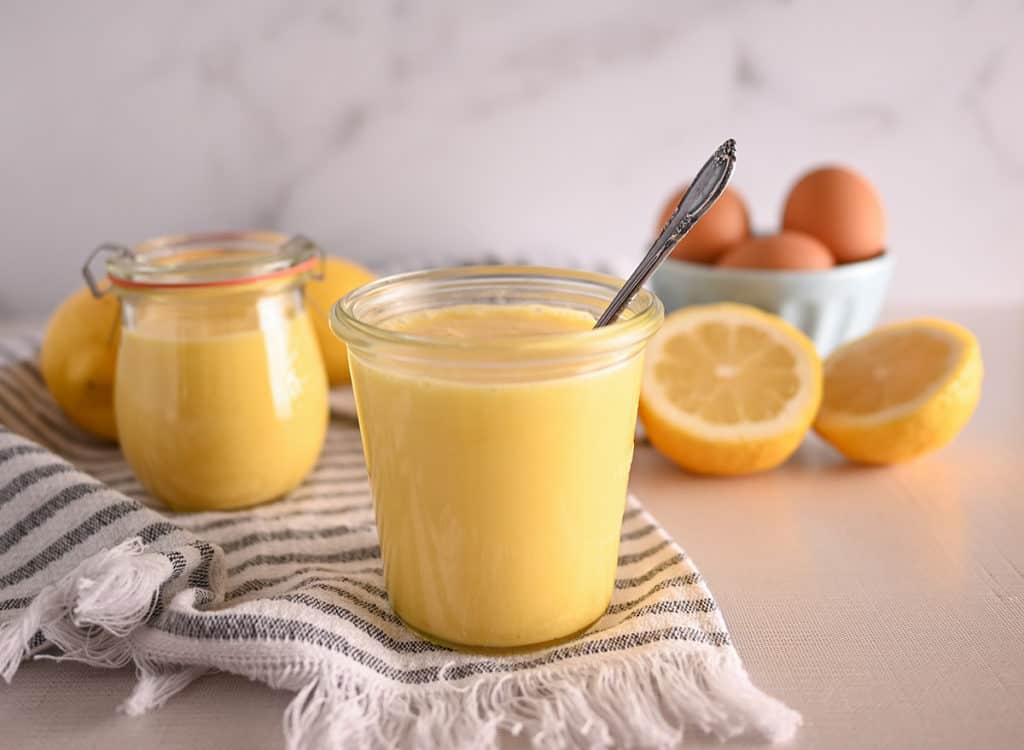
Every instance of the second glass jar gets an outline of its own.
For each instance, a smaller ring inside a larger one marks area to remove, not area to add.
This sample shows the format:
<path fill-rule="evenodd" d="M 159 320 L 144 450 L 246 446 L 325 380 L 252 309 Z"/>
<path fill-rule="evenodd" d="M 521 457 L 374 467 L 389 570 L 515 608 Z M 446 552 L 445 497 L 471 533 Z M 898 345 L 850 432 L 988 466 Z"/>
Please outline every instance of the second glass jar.
<path fill-rule="evenodd" d="M 227 233 L 159 238 L 131 250 L 117 250 L 107 263 L 108 275 L 121 302 L 122 331 L 116 375 L 115 408 L 119 438 L 124 454 L 144 487 L 175 511 L 197 511 L 242 508 L 275 499 L 297 486 L 313 467 L 322 447 L 328 422 L 327 383 L 319 348 L 304 306 L 302 286 L 319 264 L 317 248 L 307 241 L 273 233 Z"/>

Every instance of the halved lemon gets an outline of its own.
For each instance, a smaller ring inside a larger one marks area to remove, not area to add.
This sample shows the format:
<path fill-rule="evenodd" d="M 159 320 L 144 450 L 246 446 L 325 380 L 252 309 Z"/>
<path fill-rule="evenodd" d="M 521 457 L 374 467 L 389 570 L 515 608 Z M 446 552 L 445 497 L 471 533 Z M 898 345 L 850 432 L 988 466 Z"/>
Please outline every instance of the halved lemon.
<path fill-rule="evenodd" d="M 969 420 L 980 397 L 983 368 L 979 344 L 971 332 L 955 323 L 933 319 L 919 319 L 885 326 L 836 350 L 825 362 L 824 400 L 814 427 L 821 436 L 852 461 L 875 464 L 887 464 L 908 460 L 948 444 Z"/>
<path fill-rule="evenodd" d="M 803 439 L 819 406 L 822 389 L 821 364 L 812 342 L 802 333 L 778 317 L 747 306 L 732 304 L 687 307 L 670 315 L 648 346 L 640 402 L 640 415 L 652 444 L 675 463 L 696 473 L 719 475 L 747 474 L 775 467 L 789 457 Z"/>

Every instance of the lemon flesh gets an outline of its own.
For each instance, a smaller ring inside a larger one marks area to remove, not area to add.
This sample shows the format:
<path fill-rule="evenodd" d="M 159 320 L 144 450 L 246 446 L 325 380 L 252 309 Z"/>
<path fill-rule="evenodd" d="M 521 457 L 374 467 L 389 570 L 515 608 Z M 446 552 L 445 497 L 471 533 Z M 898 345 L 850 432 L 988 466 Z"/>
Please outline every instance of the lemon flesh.
<path fill-rule="evenodd" d="M 814 427 L 818 434 L 851 460 L 872 464 L 889 464 L 908 460 L 939 448 L 951 441 L 969 420 L 980 398 L 983 368 L 979 344 L 971 332 L 957 324 L 935 319 L 919 319 L 885 326 L 836 350 L 824 363 L 824 399 Z"/>
<path fill-rule="evenodd" d="M 805 335 L 777 317 L 743 305 L 723 304 L 685 308 L 667 317 L 663 326 L 648 345 L 639 414 L 654 447 L 679 465 L 696 473 L 718 475 L 746 474 L 769 469 L 783 462 L 798 447 L 813 419 L 821 399 L 821 365 L 812 343 Z"/>

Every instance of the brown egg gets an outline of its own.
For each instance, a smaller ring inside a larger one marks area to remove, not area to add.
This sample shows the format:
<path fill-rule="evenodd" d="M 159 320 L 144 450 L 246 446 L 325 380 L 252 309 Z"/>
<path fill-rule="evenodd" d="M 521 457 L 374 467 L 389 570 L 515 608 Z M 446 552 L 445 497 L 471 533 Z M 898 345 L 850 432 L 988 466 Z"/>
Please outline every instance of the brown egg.
<path fill-rule="evenodd" d="M 728 249 L 718 261 L 718 266 L 751 269 L 800 270 L 819 270 L 832 267 L 835 263 L 833 256 L 823 244 L 811 236 L 796 231 L 783 231 L 774 235 L 750 238 Z"/>
<path fill-rule="evenodd" d="M 682 260 L 701 263 L 713 263 L 727 247 L 741 241 L 749 236 L 749 217 L 745 203 L 740 195 L 733 189 L 727 188 L 712 207 L 680 242 L 674 248 L 671 257 Z M 675 193 L 662 210 L 656 230 L 659 233 L 671 216 L 683 194 L 684 188 Z"/>
<path fill-rule="evenodd" d="M 843 167 L 825 167 L 808 172 L 792 188 L 786 200 L 783 218 L 783 229 L 806 232 L 824 243 L 840 263 L 863 260 L 882 253 L 885 243 L 885 216 L 880 197 L 870 182 L 858 173 Z"/>

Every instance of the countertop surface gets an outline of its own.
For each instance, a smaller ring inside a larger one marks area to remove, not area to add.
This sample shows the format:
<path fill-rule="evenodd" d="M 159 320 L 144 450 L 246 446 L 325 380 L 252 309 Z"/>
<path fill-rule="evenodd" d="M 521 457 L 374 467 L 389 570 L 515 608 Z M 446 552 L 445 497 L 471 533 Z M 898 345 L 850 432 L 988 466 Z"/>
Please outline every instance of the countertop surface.
<path fill-rule="evenodd" d="M 703 479 L 684 474 L 644 445 L 637 450 L 631 488 L 694 558 L 718 599 L 754 682 L 802 712 L 806 723 L 789 748 L 1021 748 L 1024 744 L 1024 462 L 1019 455 L 1024 439 L 1024 308 L 969 310 L 950 317 L 973 327 L 981 340 L 987 371 L 981 407 L 954 445 L 919 461 L 882 470 L 851 466 L 812 437 L 782 469 L 761 476 L 734 480 Z M 203 678 L 152 715 L 132 719 L 115 713 L 116 705 L 128 694 L 133 678 L 130 670 L 102 671 L 76 665 L 39 662 L 24 665 L 11 687 L 0 687 L 1 746 L 24 750 L 70 746 L 83 750 L 118 747 L 258 750 L 282 747 L 281 715 L 291 696 L 227 674 Z M 716 741 L 691 734 L 686 746 L 718 746 Z M 740 740 L 726 747 L 749 748 Z"/>

